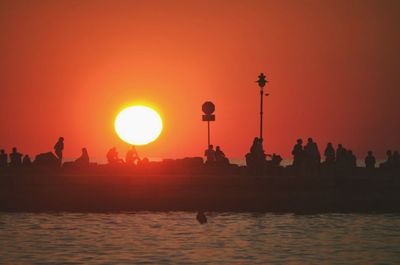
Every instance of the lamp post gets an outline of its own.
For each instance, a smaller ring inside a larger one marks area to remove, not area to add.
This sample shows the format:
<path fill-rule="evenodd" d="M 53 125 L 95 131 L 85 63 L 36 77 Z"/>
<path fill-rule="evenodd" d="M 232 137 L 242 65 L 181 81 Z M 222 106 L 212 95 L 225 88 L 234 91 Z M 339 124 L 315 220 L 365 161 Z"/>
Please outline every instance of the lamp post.
<path fill-rule="evenodd" d="M 258 84 L 260 88 L 260 134 L 259 138 L 262 140 L 263 139 L 262 135 L 263 131 L 263 104 L 264 88 L 267 82 L 266 77 L 263 73 L 260 73 L 259 77 L 258 75 L 258 80 L 256 81 Z M 267 96 L 270 94 L 264 94 Z"/>

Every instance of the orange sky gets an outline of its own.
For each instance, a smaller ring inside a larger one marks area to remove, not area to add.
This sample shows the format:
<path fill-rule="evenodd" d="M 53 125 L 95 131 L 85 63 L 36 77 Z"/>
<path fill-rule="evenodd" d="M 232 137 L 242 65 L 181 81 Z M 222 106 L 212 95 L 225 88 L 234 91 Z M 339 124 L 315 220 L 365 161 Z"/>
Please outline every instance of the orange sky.
<path fill-rule="evenodd" d="M 383 157 L 387 148 L 400 149 L 399 101 L 400 61 L 400 2 L 396 1 L 111 1 L 4 1 L 0 3 L 0 91 L 1 115 L 0 146 L 8 150 L 15 145 L 24 153 L 34 154 L 51 150 L 58 136 L 65 136 L 65 155 L 70 157 L 79 156 L 81 147 L 87 147 L 91 156 L 102 157 L 110 147 L 115 146 L 123 153 L 127 147 L 113 132 L 113 119 L 122 106 L 132 102 L 147 102 L 162 113 L 165 127 L 161 136 L 155 143 L 137 149 L 143 155 L 151 157 L 177 157 L 202 155 L 207 143 L 206 124 L 201 121 L 201 104 L 208 99 L 216 104 L 216 121 L 212 125 L 212 142 L 221 147 L 229 157 L 243 157 L 258 132 L 259 93 L 255 81 L 262 70 L 270 81 L 267 87 L 271 95 L 265 102 L 265 148 L 267 152 L 277 152 L 288 158 L 296 138 L 312 136 L 317 141 L 322 152 L 328 140 L 350 147 L 363 158 L 368 148 L 376 151 L 378 157 Z"/>

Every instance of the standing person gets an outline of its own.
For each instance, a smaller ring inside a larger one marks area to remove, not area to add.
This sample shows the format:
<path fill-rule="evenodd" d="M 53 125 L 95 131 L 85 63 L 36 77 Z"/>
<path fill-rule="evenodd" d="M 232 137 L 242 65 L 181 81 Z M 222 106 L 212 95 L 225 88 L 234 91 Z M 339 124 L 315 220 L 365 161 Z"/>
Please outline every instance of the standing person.
<path fill-rule="evenodd" d="M 380 164 L 380 168 L 391 169 L 393 165 L 393 155 L 391 150 L 387 150 L 386 154 L 387 156 L 387 157 L 386 161 Z"/>
<path fill-rule="evenodd" d="M 400 168 L 400 156 L 399 151 L 395 150 L 397 151 L 394 151 L 392 158 L 393 168 L 398 169 Z"/>
<path fill-rule="evenodd" d="M 365 156 L 365 161 L 366 169 L 370 170 L 375 168 L 376 160 L 372 152 L 373 151 L 368 151 L 368 153 L 366 157 Z"/>
<path fill-rule="evenodd" d="M 54 149 L 55 153 L 59 160 L 59 165 L 61 166 L 62 161 L 63 153 L 62 154 L 64 147 L 64 139 L 63 137 L 59 137 L 59 139 L 55 145 L 54 144 Z"/>
<path fill-rule="evenodd" d="M 215 151 L 213 149 L 213 145 L 209 145 L 208 149 L 204 151 L 206 152 L 203 154 L 205 155 L 207 159 L 206 160 L 206 164 L 211 165 L 211 164 L 215 164 Z"/>
<path fill-rule="evenodd" d="M 312 176 L 316 176 L 317 174 L 318 167 L 320 163 L 320 153 L 317 144 L 315 143 L 311 137 L 310 137 L 304 149 L 306 157 L 306 165 L 307 174 L 309 174 Z"/>
<path fill-rule="evenodd" d="M 13 167 L 20 167 L 22 164 L 22 154 L 18 152 L 16 147 L 15 146 L 12 150 L 12 153 L 10 153 L 10 166 Z"/>
<path fill-rule="evenodd" d="M 347 151 L 343 146 L 342 144 L 338 144 L 336 151 L 336 169 L 341 172 L 344 170 L 346 162 L 346 157 Z"/>
<path fill-rule="evenodd" d="M 303 152 L 303 145 L 302 147 L 303 142 L 302 139 L 298 139 L 296 144 L 295 144 L 291 153 L 293 156 L 293 166 L 296 167 L 300 166 L 302 162 Z"/>
<path fill-rule="evenodd" d="M 6 154 L 4 149 L 0 150 L 0 168 L 2 168 L 7 167 L 8 163 L 8 158 L 7 154 Z"/>
<path fill-rule="evenodd" d="M 325 163 L 328 165 L 330 165 L 334 163 L 335 159 L 335 151 L 332 145 L 333 144 L 329 142 L 326 147 L 325 152 L 324 150 L 325 159 Z"/>
<path fill-rule="evenodd" d="M 295 171 L 296 176 L 301 176 L 302 174 L 304 162 L 304 158 L 303 141 L 301 138 L 299 138 L 293 148 L 292 152 L 291 152 L 293 156 L 293 167 Z"/>

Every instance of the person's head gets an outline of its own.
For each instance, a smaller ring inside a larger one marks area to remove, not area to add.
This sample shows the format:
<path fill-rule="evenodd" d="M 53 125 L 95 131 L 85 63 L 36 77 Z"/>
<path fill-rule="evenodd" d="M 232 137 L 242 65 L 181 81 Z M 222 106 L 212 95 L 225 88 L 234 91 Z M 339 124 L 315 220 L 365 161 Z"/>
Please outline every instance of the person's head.
<path fill-rule="evenodd" d="M 59 140 L 57 141 L 63 142 L 64 140 L 64 138 L 63 137 L 59 137 Z"/>
<path fill-rule="evenodd" d="M 387 153 L 386 151 L 387 156 L 391 156 L 392 155 L 392 151 L 391 150 L 387 150 Z"/>
<path fill-rule="evenodd" d="M 338 148 L 340 149 L 343 148 L 342 144 L 338 144 Z"/>
<path fill-rule="evenodd" d="M 332 147 L 332 143 L 330 141 L 327 145 L 328 147 Z"/>
<path fill-rule="evenodd" d="M 3 150 L 2 148 L 0 151 L 1 154 L 4 154 L 5 152 L 4 148 Z"/>
<path fill-rule="evenodd" d="M 29 155 L 25 155 L 24 157 L 25 159 L 29 159 Z"/>
<path fill-rule="evenodd" d="M 297 138 L 297 143 L 300 144 L 304 143 L 303 142 L 301 138 L 299 138 L 298 140 Z"/>
<path fill-rule="evenodd" d="M 208 148 L 210 150 L 212 150 L 213 149 L 213 145 L 210 144 Z"/>
<path fill-rule="evenodd" d="M 368 155 L 371 156 L 372 156 L 373 152 L 372 154 L 372 151 L 368 151 Z"/>
<path fill-rule="evenodd" d="M 82 152 L 83 154 L 87 154 L 87 149 L 86 148 L 82 148 Z"/>
<path fill-rule="evenodd" d="M 253 141 L 253 143 L 258 143 L 259 139 L 258 137 L 255 137 Z"/>
<path fill-rule="evenodd" d="M 313 140 L 310 136 L 308 139 L 309 144 L 310 143 L 314 142 L 313 141 Z"/>
<path fill-rule="evenodd" d="M 17 148 L 15 147 L 13 147 L 12 150 L 13 153 L 16 153 L 17 152 Z"/>
<path fill-rule="evenodd" d="M 216 150 L 219 151 L 220 151 L 220 146 L 216 146 Z"/>

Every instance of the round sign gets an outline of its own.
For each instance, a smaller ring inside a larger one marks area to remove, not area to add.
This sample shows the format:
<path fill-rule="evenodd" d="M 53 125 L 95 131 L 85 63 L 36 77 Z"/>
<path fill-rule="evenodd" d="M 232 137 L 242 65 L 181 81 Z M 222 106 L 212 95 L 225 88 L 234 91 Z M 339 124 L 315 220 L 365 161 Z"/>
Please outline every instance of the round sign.
<path fill-rule="evenodd" d="M 208 101 L 206 102 L 202 105 L 202 111 L 206 114 L 210 115 L 211 114 L 215 111 L 215 106 L 212 102 Z"/>

